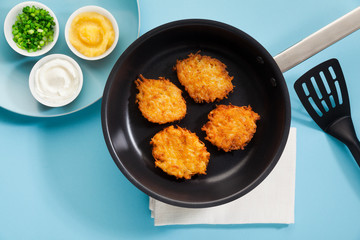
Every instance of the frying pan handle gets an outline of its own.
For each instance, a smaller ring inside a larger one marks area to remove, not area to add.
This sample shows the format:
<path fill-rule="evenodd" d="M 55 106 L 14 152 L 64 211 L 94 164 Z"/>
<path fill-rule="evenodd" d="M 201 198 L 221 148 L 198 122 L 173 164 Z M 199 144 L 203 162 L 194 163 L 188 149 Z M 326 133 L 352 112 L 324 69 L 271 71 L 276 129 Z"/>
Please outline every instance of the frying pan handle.
<path fill-rule="evenodd" d="M 312 56 L 336 42 L 340 40 L 360 28 L 360 6 L 352 11 L 343 16 L 312 34 L 306 38 L 274 57 L 274 58 L 282 72 L 285 72 L 290 69 Z"/>

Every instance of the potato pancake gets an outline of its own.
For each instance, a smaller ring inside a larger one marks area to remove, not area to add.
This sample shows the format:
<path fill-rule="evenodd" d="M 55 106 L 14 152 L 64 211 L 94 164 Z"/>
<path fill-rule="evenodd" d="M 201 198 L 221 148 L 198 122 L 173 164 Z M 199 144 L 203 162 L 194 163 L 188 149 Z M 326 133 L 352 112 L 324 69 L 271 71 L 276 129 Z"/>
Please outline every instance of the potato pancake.
<path fill-rule="evenodd" d="M 233 77 L 230 77 L 226 69 L 226 65 L 217 59 L 197 53 L 195 54 L 190 54 L 185 60 L 177 60 L 176 66 L 174 68 L 177 72 L 178 79 L 190 96 L 195 102 L 200 103 L 205 102 L 209 103 L 217 100 L 221 100 L 226 97 L 233 89 L 233 85 L 232 83 Z"/>
<path fill-rule="evenodd" d="M 160 168 L 168 174 L 180 178 L 190 179 L 194 174 L 206 174 L 206 171 L 210 156 L 210 153 L 208 152 L 204 143 L 200 141 L 196 134 L 184 128 L 178 127 L 170 126 L 155 134 L 150 143 L 153 147 L 152 154 L 155 159 L 155 166 Z"/>
<path fill-rule="evenodd" d="M 249 143 L 256 131 L 257 126 L 256 121 L 260 119 L 260 115 L 254 112 L 250 106 L 243 106 L 241 107 L 237 106 L 231 105 L 220 105 L 209 113 L 208 116 L 209 121 L 201 129 L 207 133 L 205 139 L 209 141 L 214 145 L 223 150 L 227 152 L 234 150 L 242 149 Z"/>
<path fill-rule="evenodd" d="M 141 75 L 140 76 L 141 79 L 137 79 L 135 82 L 137 88 L 139 92 L 136 96 L 136 101 L 142 114 L 145 118 L 151 122 L 156 123 L 162 124 L 179 120 L 185 117 L 187 109 L 185 100 L 182 96 L 182 91 L 175 85 L 168 80 L 162 77 L 158 79 L 147 79 Z"/>

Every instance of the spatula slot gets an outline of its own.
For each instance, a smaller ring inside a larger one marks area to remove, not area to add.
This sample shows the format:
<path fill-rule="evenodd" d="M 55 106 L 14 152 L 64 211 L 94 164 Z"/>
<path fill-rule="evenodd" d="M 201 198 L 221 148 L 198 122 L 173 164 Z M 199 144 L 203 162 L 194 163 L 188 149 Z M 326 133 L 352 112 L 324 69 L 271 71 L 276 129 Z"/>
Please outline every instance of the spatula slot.
<path fill-rule="evenodd" d="M 308 95 L 310 94 L 305 82 L 303 84 L 302 82 L 302 87 L 306 96 L 310 96 Z"/>
<path fill-rule="evenodd" d="M 339 82 L 337 81 L 334 82 L 335 85 L 338 97 L 338 104 L 341 105 L 342 105 L 343 101 L 342 96 L 342 94 Z"/>
<path fill-rule="evenodd" d="M 336 75 L 334 70 L 332 66 L 331 66 L 328 68 L 332 78 L 333 79 L 335 80 L 336 79 Z"/>
<path fill-rule="evenodd" d="M 314 76 L 310 78 L 312 84 L 317 95 L 319 99 L 322 99 L 323 97 L 320 90 L 318 85 L 316 81 Z"/>
<path fill-rule="evenodd" d="M 329 97 L 332 108 L 335 108 L 336 105 L 333 95 L 330 95 Z"/>
<path fill-rule="evenodd" d="M 328 112 L 329 110 L 329 108 L 324 99 L 323 101 L 322 99 L 321 103 L 323 106 L 325 111 Z"/>
<path fill-rule="evenodd" d="M 323 71 L 319 71 L 321 72 L 319 74 L 321 78 L 327 93 L 330 94 L 331 92 L 331 90 L 325 75 Z M 330 72 L 330 67 L 329 70 Z"/>
<path fill-rule="evenodd" d="M 312 97 L 309 97 L 308 100 L 312 107 L 318 115 L 320 117 L 324 116 L 323 115 L 322 111 L 319 109 Z"/>

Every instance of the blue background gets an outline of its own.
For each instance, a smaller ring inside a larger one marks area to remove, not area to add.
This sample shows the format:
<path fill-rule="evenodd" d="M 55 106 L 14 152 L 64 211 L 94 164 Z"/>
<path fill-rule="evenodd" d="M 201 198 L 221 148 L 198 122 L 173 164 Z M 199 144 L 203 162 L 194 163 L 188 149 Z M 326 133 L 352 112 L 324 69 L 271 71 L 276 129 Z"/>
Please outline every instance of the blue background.
<path fill-rule="evenodd" d="M 65 116 L 53 118 L 36 118 L 19 115 L 0 108 L 0 239 L 270 239 L 360 239 L 360 171 L 348 150 L 344 145 L 321 131 L 304 110 L 293 89 L 293 84 L 304 72 L 323 61 L 335 57 L 340 61 L 349 90 L 352 114 L 356 131 L 360 132 L 360 32 L 358 31 L 285 73 L 285 79 L 288 84 L 292 106 L 292 126 L 297 128 L 297 157 L 295 211 L 295 224 L 208 225 L 172 226 L 154 227 L 148 208 L 148 197 L 128 182 L 113 162 L 103 139 L 100 116 L 101 100 L 81 111 Z M 327 24 L 357 7 L 360 2 L 353 0 L 294 0 L 290 1 L 280 0 L 267 1 L 205 0 L 140 0 L 141 34 L 161 24 L 175 20 L 189 18 L 205 18 L 217 20 L 233 25 L 253 36 L 274 56 Z"/>

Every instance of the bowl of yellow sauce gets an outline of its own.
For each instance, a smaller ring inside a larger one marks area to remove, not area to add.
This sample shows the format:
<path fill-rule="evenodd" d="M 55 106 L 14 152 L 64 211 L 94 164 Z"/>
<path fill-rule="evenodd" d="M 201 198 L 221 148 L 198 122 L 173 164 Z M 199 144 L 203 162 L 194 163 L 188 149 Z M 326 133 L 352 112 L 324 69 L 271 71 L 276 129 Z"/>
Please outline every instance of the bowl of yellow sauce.
<path fill-rule="evenodd" d="M 117 22 L 111 13 L 105 9 L 98 6 L 86 6 L 76 10 L 69 18 L 65 27 L 65 38 L 68 46 L 73 53 L 79 57 L 88 60 L 96 60 L 104 58 L 111 53 L 116 46 L 119 36 L 119 32 Z"/>

